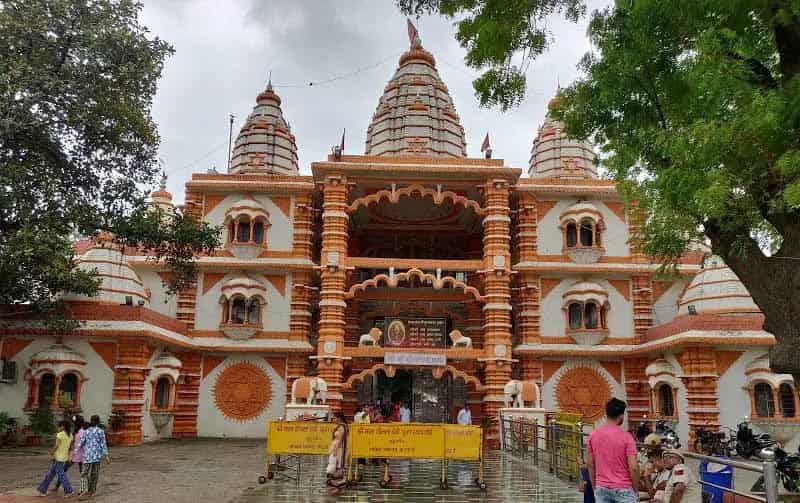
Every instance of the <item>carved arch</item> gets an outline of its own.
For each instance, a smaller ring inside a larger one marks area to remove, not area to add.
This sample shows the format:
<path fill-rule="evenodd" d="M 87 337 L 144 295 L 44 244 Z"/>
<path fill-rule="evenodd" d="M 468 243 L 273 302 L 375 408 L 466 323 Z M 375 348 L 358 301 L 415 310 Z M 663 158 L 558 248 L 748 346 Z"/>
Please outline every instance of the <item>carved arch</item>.
<path fill-rule="evenodd" d="M 475 201 L 451 191 L 443 191 L 422 186 L 418 184 L 413 184 L 393 191 L 384 189 L 369 195 L 355 199 L 348 207 L 346 212 L 351 214 L 361 207 L 380 202 L 381 199 L 385 199 L 394 204 L 398 203 L 402 196 L 413 197 L 416 193 L 421 198 L 432 197 L 434 204 L 440 205 L 443 201 L 448 199 L 452 201 L 454 205 L 461 205 L 465 208 L 472 208 L 476 215 L 483 216 L 485 212 L 483 208 Z"/>
<path fill-rule="evenodd" d="M 413 277 L 417 277 L 422 284 L 428 280 L 434 289 L 439 290 L 445 287 L 450 287 L 454 289 L 463 289 L 465 293 L 473 296 L 476 301 L 481 302 L 485 301 L 484 296 L 475 288 L 451 276 L 446 276 L 438 278 L 432 274 L 424 272 L 416 268 L 412 268 L 405 272 L 398 273 L 391 276 L 382 273 L 352 286 L 345 295 L 345 299 L 351 299 L 359 292 L 365 291 L 369 287 L 377 287 L 381 284 L 385 284 L 391 288 L 397 287 L 399 282 L 408 280 Z"/>
<path fill-rule="evenodd" d="M 382 371 L 390 378 L 395 375 L 397 368 L 391 365 L 387 365 L 381 363 L 373 366 L 349 377 L 342 385 L 342 390 L 351 390 L 356 383 L 361 382 L 368 376 L 374 376 L 378 371 Z M 455 378 L 462 378 L 466 384 L 472 384 L 477 392 L 484 391 L 485 388 L 478 378 L 470 375 L 463 371 L 461 371 L 450 365 L 443 367 L 436 367 L 432 369 L 433 377 L 438 380 L 442 378 L 444 374 L 449 372 Z"/>

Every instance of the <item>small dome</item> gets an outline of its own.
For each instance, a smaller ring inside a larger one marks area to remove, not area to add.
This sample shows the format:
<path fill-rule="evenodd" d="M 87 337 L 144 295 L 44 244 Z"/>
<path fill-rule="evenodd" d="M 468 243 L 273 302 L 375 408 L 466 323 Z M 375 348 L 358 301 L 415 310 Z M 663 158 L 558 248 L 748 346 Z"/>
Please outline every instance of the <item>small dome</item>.
<path fill-rule="evenodd" d="M 745 287 L 734 272 L 717 256 L 713 256 L 706 261 L 704 269 L 694 276 L 679 301 L 679 315 L 689 314 L 689 305 L 693 306 L 697 313 L 716 314 L 755 314 L 761 312 Z"/>
<path fill-rule="evenodd" d="M 587 142 L 568 138 L 564 132 L 564 124 L 554 119 L 550 113 L 560 98 L 556 95 L 548 105 L 548 113 L 533 142 L 528 173 L 530 177 L 572 178 L 598 178 L 597 169 L 594 162 L 595 154 L 591 145 Z"/>
<path fill-rule="evenodd" d="M 176 369 L 178 370 L 182 368 L 182 363 L 178 358 L 171 354 L 167 352 L 163 352 L 153 361 L 152 366 L 154 368 L 163 368 Z"/>
<path fill-rule="evenodd" d="M 579 202 L 569 207 L 560 214 L 560 222 L 562 225 L 569 220 L 579 222 L 585 218 L 588 218 L 595 222 L 598 222 L 602 220 L 602 214 L 596 206 L 587 202 Z"/>
<path fill-rule="evenodd" d="M 29 361 L 30 372 L 35 375 L 45 371 L 50 371 L 59 375 L 71 370 L 83 374 L 87 361 L 83 354 L 68 346 L 61 343 L 56 343 L 32 355 Z"/>
<path fill-rule="evenodd" d="M 220 302 L 223 300 L 229 300 L 235 296 L 240 295 L 246 298 L 251 298 L 255 297 L 259 298 L 265 303 L 267 299 L 267 290 L 264 284 L 249 276 L 238 276 L 226 281 L 221 288 L 222 298 Z"/>
<path fill-rule="evenodd" d="M 608 304 L 608 294 L 605 288 L 594 282 L 583 281 L 575 283 L 564 292 L 563 297 L 565 305 L 571 302 L 585 302 L 592 299 L 602 306 Z"/>
<path fill-rule="evenodd" d="M 250 198 L 246 198 L 238 201 L 229 207 L 226 213 L 226 220 L 235 219 L 241 216 L 247 216 L 251 218 L 262 217 L 268 220 L 269 219 L 269 215 L 266 209 L 256 200 Z"/>
<path fill-rule="evenodd" d="M 97 295 L 92 297 L 65 292 L 63 296 L 64 300 L 79 300 L 84 301 L 107 302 L 118 304 L 126 304 L 126 297 L 132 297 L 134 306 L 141 301 L 146 304 L 150 302 L 150 292 L 145 289 L 140 278 L 127 262 L 120 246 L 114 242 L 114 236 L 106 232 L 100 232 L 94 239 L 94 243 L 76 260 L 77 267 L 85 271 L 96 270 L 100 283 Z"/>
<path fill-rule="evenodd" d="M 398 68 L 386 86 L 368 128 L 365 153 L 372 156 L 417 156 L 455 158 L 466 158 L 466 144 L 465 135 L 447 87 L 440 78 L 433 55 L 422 47 L 420 39 L 412 25 L 411 48 L 400 57 Z"/>
<path fill-rule="evenodd" d="M 298 174 L 298 158 L 295 138 L 283 116 L 280 99 L 274 91 L 270 82 L 265 90 L 257 96 L 256 105 L 242 127 L 233 147 L 229 169 L 230 174 L 273 174 L 294 175 Z"/>
<path fill-rule="evenodd" d="M 668 361 L 662 358 L 659 358 L 653 362 L 648 365 L 645 370 L 645 375 L 650 378 L 651 377 L 656 377 L 660 375 L 670 375 L 674 376 L 678 375 L 678 373 L 673 365 Z"/>

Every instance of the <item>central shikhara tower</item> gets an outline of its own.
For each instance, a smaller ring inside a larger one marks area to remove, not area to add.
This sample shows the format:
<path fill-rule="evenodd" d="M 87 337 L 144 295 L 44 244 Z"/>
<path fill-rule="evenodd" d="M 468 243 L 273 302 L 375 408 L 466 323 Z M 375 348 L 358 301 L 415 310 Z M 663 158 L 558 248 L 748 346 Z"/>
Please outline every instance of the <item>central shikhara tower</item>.
<path fill-rule="evenodd" d="M 15 381 L 1 384 L 0 409 L 20 417 L 35 409 L 71 407 L 110 419 L 112 440 L 126 445 L 164 437 L 223 436 L 264 436 L 266 420 L 284 416 L 287 403 L 326 388 L 326 404 L 350 416 L 359 403 L 410 402 L 415 421 L 453 421 L 456 407 L 467 403 L 474 421 L 496 416 L 504 401 L 504 388 L 512 379 L 537 383 L 543 408 L 580 413 L 588 425 L 602 418 L 604 402 L 613 395 L 629 401 L 629 423 L 646 416 L 676 421 L 685 443 L 692 426 L 728 424 L 746 414 L 765 420 L 778 415 L 793 424 L 798 403 L 791 377 L 770 373 L 766 354 L 774 338 L 762 330 L 763 317 L 736 275 L 702 245 L 685 252 L 672 277 L 658 276 L 659 265 L 628 242 L 637 224 L 612 181 L 600 178 L 592 145 L 566 137 L 563 126 L 549 112 L 534 136 L 527 176 L 490 155 L 468 158 L 464 129 L 433 57 L 413 30 L 409 46 L 383 92 L 367 129 L 365 155 L 350 155 L 337 149 L 325 160 L 311 163 L 311 176 L 299 174 L 297 141 L 283 112 L 292 113 L 270 84 L 259 94 L 236 139 L 227 174 L 194 174 L 186 184 L 184 212 L 223 228 L 223 247 L 197 259 L 200 273 L 195 285 L 169 297 L 162 282 L 171 272 L 139 251 L 121 247 L 106 233 L 75 244 L 78 267 L 97 270 L 102 282 L 98 297 L 65 296 L 72 316 L 83 324 L 73 335 L 57 337 L 22 315 L 0 328 L 2 359 L 17 366 Z M 151 196 L 161 210 L 173 209 L 172 195 L 163 188 Z"/>

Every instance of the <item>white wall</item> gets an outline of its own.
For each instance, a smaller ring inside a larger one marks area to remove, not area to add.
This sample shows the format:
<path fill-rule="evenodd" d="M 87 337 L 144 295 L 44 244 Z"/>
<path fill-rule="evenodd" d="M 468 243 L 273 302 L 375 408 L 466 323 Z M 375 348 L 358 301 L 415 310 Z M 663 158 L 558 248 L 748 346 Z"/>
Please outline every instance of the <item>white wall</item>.
<path fill-rule="evenodd" d="M 82 414 L 86 417 L 96 414 L 100 416 L 103 422 L 107 422 L 111 412 L 111 403 L 114 377 L 113 372 L 87 342 L 86 338 L 67 337 L 64 343 L 79 352 L 86 358 L 87 362 L 84 372 L 88 380 L 84 382 L 81 391 L 81 401 Z M 55 339 L 48 337 L 38 337 L 14 357 L 13 361 L 17 362 L 18 379 L 15 385 L 0 384 L 0 410 L 8 413 L 11 417 L 19 419 L 22 424 L 27 424 L 28 415 L 23 410 L 27 398 L 28 384 L 24 378 L 31 356 L 54 343 Z M 103 340 L 93 338 L 93 342 Z"/>
<path fill-rule="evenodd" d="M 263 438 L 266 436 L 266 427 L 269 420 L 276 419 L 284 415 L 286 398 L 285 393 L 286 385 L 285 381 L 266 361 L 262 355 L 230 355 L 201 381 L 198 410 L 198 436 L 203 437 Z M 216 407 L 214 397 L 214 386 L 219 375 L 226 367 L 241 362 L 245 362 L 253 364 L 261 368 L 265 373 L 271 382 L 271 394 L 269 402 L 260 416 L 247 421 L 238 421 L 227 418 Z"/>
<path fill-rule="evenodd" d="M 577 199 L 565 199 L 557 202 L 544 216 L 540 216 L 537 227 L 537 238 L 538 254 L 543 255 L 562 254 L 563 242 L 562 232 L 560 228 L 560 214 L 573 205 L 577 203 Z M 601 244 L 606 250 L 605 254 L 609 256 L 629 256 L 627 225 L 618 216 L 600 201 L 591 200 L 587 201 L 597 207 L 603 217 L 605 229 L 601 237 Z"/>
<path fill-rule="evenodd" d="M 746 378 L 745 372 L 747 365 L 757 357 L 767 352 L 770 348 L 764 347 L 756 347 L 748 350 L 737 359 L 719 379 L 718 388 L 718 397 L 720 412 L 720 424 L 724 427 L 736 428 L 738 424 L 745 416 L 749 416 L 751 411 L 751 401 L 748 392 L 744 389 Z M 733 347 L 729 349 L 738 349 Z"/>
<path fill-rule="evenodd" d="M 135 270 L 142 280 L 144 287 L 150 289 L 151 293 L 149 308 L 159 313 L 175 318 L 177 315 L 177 295 L 168 295 L 162 279 L 155 271 L 147 269 L 139 268 Z"/>
<path fill-rule="evenodd" d="M 540 332 L 543 337 L 564 337 L 566 333 L 566 321 L 563 309 L 563 293 L 576 282 L 580 279 L 576 277 L 566 277 L 540 301 Z M 610 305 L 608 316 L 609 337 L 634 337 L 633 310 L 633 302 L 629 301 L 612 285 L 605 280 L 589 278 L 586 280 L 598 283 L 607 291 Z"/>
<path fill-rule="evenodd" d="M 686 285 L 686 281 L 681 280 L 674 283 L 656 300 L 653 306 L 653 322 L 654 326 L 665 324 L 672 320 L 678 313 L 678 301 Z"/>
<path fill-rule="evenodd" d="M 291 251 L 293 240 L 293 231 L 292 214 L 294 210 L 293 197 L 290 206 L 290 216 L 284 215 L 283 211 L 277 207 L 267 195 L 254 193 L 253 198 L 263 206 L 269 214 L 270 225 L 266 232 L 268 250 L 283 251 Z M 224 225 L 226 211 L 238 201 L 247 197 L 244 193 L 234 193 L 228 195 L 203 218 L 210 224 L 215 226 Z M 223 230 L 223 240 L 227 238 L 227 230 Z"/>
<path fill-rule="evenodd" d="M 288 332 L 291 312 L 291 274 L 287 273 L 285 279 L 285 287 L 286 295 L 276 289 L 271 282 L 265 279 L 263 275 L 253 273 L 248 275 L 264 285 L 267 291 L 267 303 L 262 308 L 262 314 L 263 330 L 270 332 Z M 218 330 L 222 315 L 222 306 L 220 302 L 222 285 L 231 279 L 241 276 L 241 271 L 227 275 L 219 281 L 203 295 L 202 290 L 206 287 L 201 283 L 198 287 L 198 296 L 196 301 L 195 330 Z"/>

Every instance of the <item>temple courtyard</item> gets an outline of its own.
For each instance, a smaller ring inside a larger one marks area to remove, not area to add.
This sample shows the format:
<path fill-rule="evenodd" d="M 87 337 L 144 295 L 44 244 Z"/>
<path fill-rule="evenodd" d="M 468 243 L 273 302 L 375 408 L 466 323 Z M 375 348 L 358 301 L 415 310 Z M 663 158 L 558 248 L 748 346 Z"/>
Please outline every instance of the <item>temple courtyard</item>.
<path fill-rule="evenodd" d="M 583 500 L 574 485 L 537 471 L 528 464 L 496 451 L 490 452 L 486 464 L 487 492 L 482 492 L 473 484 L 474 466 L 470 463 L 451 463 L 448 468 L 449 490 L 439 490 L 440 463 L 432 461 L 394 461 L 389 465 L 393 478 L 389 488 L 381 489 L 378 484 L 380 472 L 377 466 L 369 466 L 364 480 L 357 489 L 348 489 L 335 496 L 330 496 L 324 485 L 324 464 L 321 458 L 305 458 L 301 466 L 300 484 L 281 475 L 261 486 L 257 479 L 263 471 L 264 459 L 263 442 L 254 440 L 171 440 L 132 447 L 116 447 L 111 450 L 112 464 L 103 466 L 97 495 L 94 502 L 167 502 L 171 503 L 204 501 L 246 503 L 265 502 L 385 501 L 444 502 L 488 501 L 569 502 Z M 0 449 L 0 502 L 55 501 L 61 497 L 37 498 L 33 488 L 41 480 L 47 465 L 47 448 Z M 70 474 L 74 485 L 79 481 L 74 467 Z"/>

